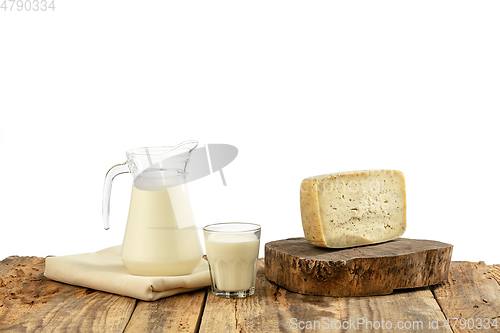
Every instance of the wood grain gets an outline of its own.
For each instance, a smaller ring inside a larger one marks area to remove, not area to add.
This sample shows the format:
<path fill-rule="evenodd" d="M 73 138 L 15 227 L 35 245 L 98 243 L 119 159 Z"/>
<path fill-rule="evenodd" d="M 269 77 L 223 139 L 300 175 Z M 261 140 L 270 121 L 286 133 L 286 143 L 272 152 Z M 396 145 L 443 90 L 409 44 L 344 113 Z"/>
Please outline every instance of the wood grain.
<path fill-rule="evenodd" d="M 64 284 L 47 279 L 43 275 L 45 259 L 36 257 L 19 257 L 13 256 L 0 261 L 0 331 L 5 332 L 90 332 L 94 331 L 105 332 L 122 332 L 130 318 L 135 307 L 136 300 L 134 299 Z"/>
<path fill-rule="evenodd" d="M 387 296 L 338 298 L 297 294 L 280 287 L 266 279 L 264 273 L 264 261 L 260 258 L 256 284 L 256 295 L 243 299 L 229 299 L 217 298 L 209 291 L 199 332 L 266 332 L 301 331 L 300 326 L 308 332 L 362 332 L 366 331 L 387 332 L 394 332 L 398 324 L 407 325 L 407 329 L 403 328 L 404 332 L 421 332 L 429 330 L 429 324 L 435 321 L 438 327 L 431 332 L 442 332 L 451 333 L 450 329 L 443 326 L 445 318 L 431 292 L 428 287 L 415 290 L 403 290 Z"/>
<path fill-rule="evenodd" d="M 488 267 L 491 275 L 500 285 L 500 265 L 491 265 L 489 266 Z"/>
<path fill-rule="evenodd" d="M 277 284 L 293 292 L 310 295 L 335 296 L 357 296 L 384 295 L 392 293 L 394 289 L 422 287 L 439 283 L 447 278 L 452 252 L 452 245 L 435 241 L 400 238 L 389 242 L 346 249 L 330 249 L 317 247 L 310 244 L 303 238 L 293 238 L 267 243 L 265 247 L 266 277 Z"/>
<path fill-rule="evenodd" d="M 475 263 L 471 262 L 452 262 L 449 276 L 445 283 L 432 287 L 432 291 L 444 314 L 449 319 L 455 333 L 470 332 L 500 332 L 500 294 L 499 285 L 496 279 L 496 272 L 492 273 L 488 267 L 484 262 Z M 498 325 L 497 329 L 493 328 L 487 329 L 483 327 L 479 329 L 479 324 L 483 325 L 485 317 L 492 321 L 496 318 Z M 470 321 L 465 325 L 459 321 L 461 320 Z"/>
<path fill-rule="evenodd" d="M 162 299 L 152 302 L 139 301 L 125 331 L 126 332 L 194 332 L 198 330 L 204 306 L 207 288 Z"/>
<path fill-rule="evenodd" d="M 239 332 L 239 326 L 236 317 L 238 299 L 228 299 L 215 297 L 211 291 L 208 291 L 207 297 L 203 314 L 200 326 L 200 332 Z"/>
<path fill-rule="evenodd" d="M 46 279 L 43 275 L 45 259 L 33 257 L 10 257 L 0 261 L 0 332 L 199 332 L 281 332 L 285 331 L 330 332 L 452 332 L 451 328 L 444 326 L 445 318 L 498 318 L 500 314 L 500 297 L 499 293 L 500 265 L 487 266 L 483 263 L 452 262 L 448 279 L 437 286 L 396 290 L 391 295 L 360 297 L 329 297 L 297 294 L 282 288 L 266 279 L 264 272 L 264 259 L 259 259 L 255 295 L 246 299 L 225 299 L 216 297 L 206 289 L 174 296 L 153 302 L 138 302 L 130 298 L 64 284 Z M 457 323 L 453 332 L 500 332 L 500 329 L 461 329 Z M 397 324 L 407 326 L 397 330 Z"/>

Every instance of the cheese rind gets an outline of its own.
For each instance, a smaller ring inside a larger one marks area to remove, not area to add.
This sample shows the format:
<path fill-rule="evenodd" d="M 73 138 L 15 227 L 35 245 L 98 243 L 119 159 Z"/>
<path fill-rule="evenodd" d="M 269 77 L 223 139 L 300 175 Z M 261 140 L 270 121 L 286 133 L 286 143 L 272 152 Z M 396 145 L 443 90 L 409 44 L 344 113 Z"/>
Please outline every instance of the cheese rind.
<path fill-rule="evenodd" d="M 304 179 L 301 184 L 300 195 L 300 202 L 302 222 L 305 237 L 310 244 L 320 247 L 337 248 L 344 248 L 389 241 L 402 235 L 406 229 L 406 204 L 405 181 L 402 172 L 394 170 L 368 170 L 366 171 L 359 171 L 336 173 L 311 177 Z"/>

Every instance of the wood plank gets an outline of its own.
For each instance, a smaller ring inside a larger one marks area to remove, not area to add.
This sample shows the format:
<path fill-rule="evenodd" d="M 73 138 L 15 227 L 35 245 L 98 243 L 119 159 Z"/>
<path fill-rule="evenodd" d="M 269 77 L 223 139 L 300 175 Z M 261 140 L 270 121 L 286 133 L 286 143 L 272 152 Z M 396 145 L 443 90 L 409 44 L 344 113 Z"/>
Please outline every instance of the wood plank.
<path fill-rule="evenodd" d="M 207 288 L 198 290 L 165 298 L 152 302 L 139 301 L 131 318 L 125 330 L 125 332 L 197 332 L 203 311 Z"/>
<path fill-rule="evenodd" d="M 391 332 L 397 331 L 412 332 L 443 332 L 452 333 L 450 329 L 444 326 L 445 318 L 431 291 L 428 287 L 413 289 L 399 290 L 390 295 L 381 296 L 361 297 L 339 298 L 342 320 L 347 322 L 352 318 L 365 318 L 365 322 L 372 322 L 372 325 L 365 324 L 360 331 Z M 379 329 L 374 325 L 378 325 L 382 328 Z M 385 323 L 385 327 L 381 326 Z"/>
<path fill-rule="evenodd" d="M 449 318 L 479 318 L 500 319 L 500 265 L 487 266 L 483 263 L 452 262 L 448 280 L 443 284 L 428 288 L 401 290 L 385 296 L 339 298 L 303 295 L 291 292 L 267 280 L 264 274 L 264 260 L 260 258 L 259 263 L 255 295 L 246 299 L 224 299 L 215 297 L 211 292 L 205 293 L 205 289 L 152 302 L 138 302 L 134 299 L 54 282 L 43 277 L 44 259 L 35 257 L 8 257 L 0 262 L 0 331 L 10 332 L 71 331 L 80 332 L 101 331 L 105 332 L 140 331 L 154 332 L 175 331 L 228 332 L 263 331 L 268 332 L 291 331 L 301 331 L 300 327 L 312 332 L 328 331 L 339 332 L 393 332 L 398 324 L 407 324 L 407 328 L 399 329 L 408 332 L 452 332 L 450 328 L 444 326 L 445 315 Z M 500 332 L 500 329 L 462 329 L 458 321 L 453 332 Z M 438 329 L 429 329 L 429 325 L 433 325 L 438 319 Z"/>
<path fill-rule="evenodd" d="M 438 328 L 431 331 L 451 333 L 451 330 L 443 326 L 445 318 L 431 292 L 428 287 L 415 290 L 402 290 L 390 295 L 382 296 L 340 298 L 306 295 L 291 292 L 267 280 L 264 274 L 264 260 L 260 258 L 258 269 L 255 295 L 245 299 L 227 299 L 217 298 L 209 291 L 199 332 L 268 332 L 299 331 L 303 328 L 311 332 L 363 332 L 367 331 L 386 332 L 394 332 L 398 324 L 407 325 L 408 329 L 402 328 L 406 332 L 420 332 L 429 330 L 429 325 L 437 320 Z"/>
<path fill-rule="evenodd" d="M 229 299 L 216 297 L 210 290 L 208 293 L 203 316 L 200 328 L 200 332 L 253 332 L 275 332 L 279 331 L 278 310 L 274 295 L 279 287 L 268 282 L 264 275 L 264 259 L 259 259 L 257 271 L 256 286 L 255 294 L 245 299 Z M 249 315 L 252 318 L 248 319 Z"/>
<path fill-rule="evenodd" d="M 21 257 L 13 256 L 0 261 L 0 332 L 38 332 L 43 331 L 56 332 L 60 331 L 81 332 L 101 331 L 106 332 L 122 332 L 131 316 L 136 304 L 135 299 L 78 287 L 56 282 L 43 277 L 45 259 L 36 257 Z"/>
<path fill-rule="evenodd" d="M 452 262 L 449 277 L 445 283 L 432 287 L 434 295 L 446 317 L 450 320 L 454 333 L 471 332 L 500 332 L 500 288 L 498 283 L 495 279 L 495 272 L 491 273 L 484 262 L 475 263 L 473 262 Z M 485 327 L 486 317 L 491 323 L 496 319 L 499 328 Z"/>
<path fill-rule="evenodd" d="M 266 277 L 277 284 L 291 291 L 309 295 L 334 296 L 355 296 L 386 295 L 392 293 L 395 289 L 416 288 L 436 284 L 444 281 L 447 277 L 451 260 L 452 245 L 435 241 L 400 238 L 388 242 L 347 249 L 333 249 L 321 248 L 311 245 L 303 238 L 292 238 L 267 243 L 265 247 Z"/>
<path fill-rule="evenodd" d="M 239 326 L 236 320 L 236 313 L 238 300 L 234 299 L 228 299 L 215 297 L 211 291 L 208 292 L 199 332 L 242 332 L 237 328 Z"/>

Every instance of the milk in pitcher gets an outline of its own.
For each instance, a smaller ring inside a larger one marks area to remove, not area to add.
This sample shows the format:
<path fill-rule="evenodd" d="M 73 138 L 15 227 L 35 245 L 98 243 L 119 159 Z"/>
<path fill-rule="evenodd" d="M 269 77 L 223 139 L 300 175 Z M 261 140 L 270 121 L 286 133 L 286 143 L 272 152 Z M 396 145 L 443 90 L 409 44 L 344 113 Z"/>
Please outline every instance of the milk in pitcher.
<path fill-rule="evenodd" d="M 186 184 L 165 188 L 158 190 L 142 190 L 133 185 L 127 225 L 122 248 L 122 259 L 125 265 L 132 274 L 138 275 L 161 276 L 159 275 L 169 276 L 190 274 L 194 270 L 201 260 L 202 252 L 193 216 Z"/>

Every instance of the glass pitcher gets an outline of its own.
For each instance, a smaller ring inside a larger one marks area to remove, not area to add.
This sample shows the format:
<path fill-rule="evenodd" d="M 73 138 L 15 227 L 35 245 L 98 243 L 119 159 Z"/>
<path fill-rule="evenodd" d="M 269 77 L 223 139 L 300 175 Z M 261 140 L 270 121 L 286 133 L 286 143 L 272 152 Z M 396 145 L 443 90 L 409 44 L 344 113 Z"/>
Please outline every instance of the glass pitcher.
<path fill-rule="evenodd" d="M 129 271 L 135 275 L 160 276 L 170 276 L 190 274 L 199 263 L 203 254 L 192 211 L 186 180 L 186 171 L 190 158 L 191 153 L 197 145 L 197 141 L 187 141 L 176 146 L 150 147 L 133 149 L 126 152 L 127 159 L 125 163 L 113 166 L 106 175 L 103 198 L 103 212 L 104 228 L 109 229 L 109 207 L 112 182 L 117 175 L 124 173 L 131 173 L 133 177 L 133 184 L 127 224 L 121 252 L 122 260 Z"/>

